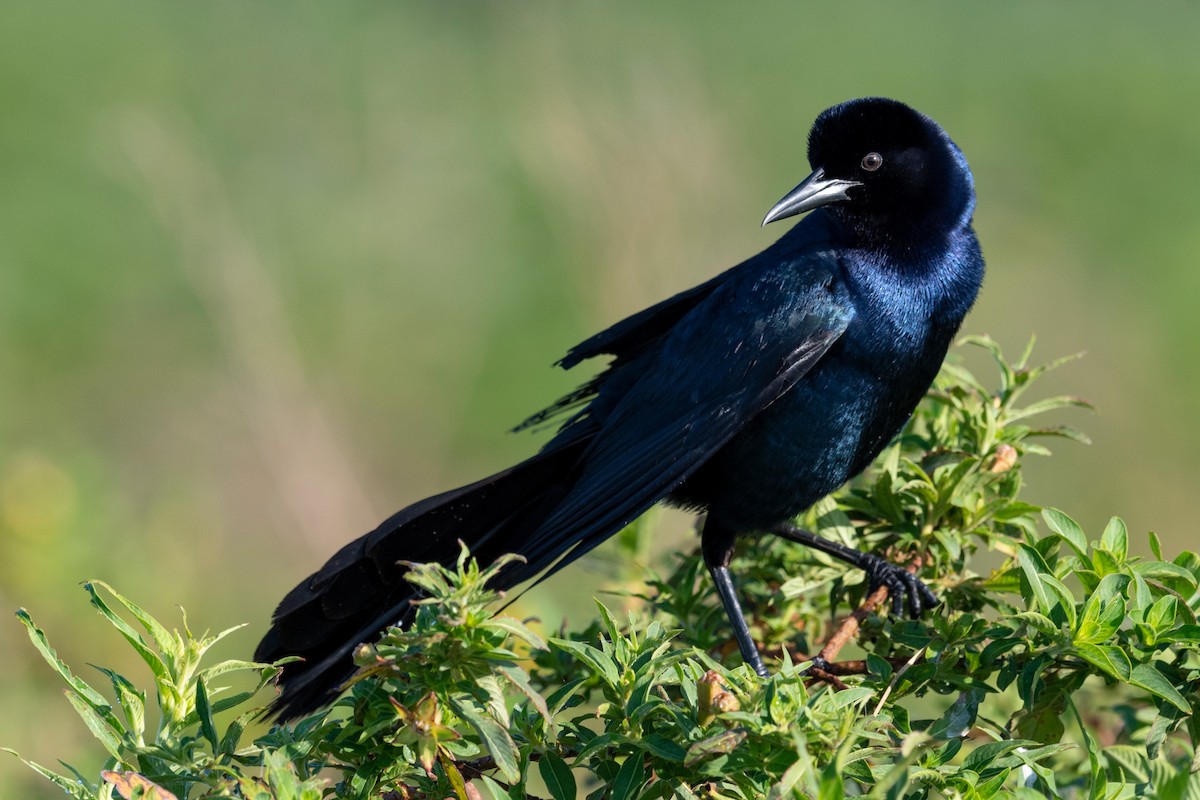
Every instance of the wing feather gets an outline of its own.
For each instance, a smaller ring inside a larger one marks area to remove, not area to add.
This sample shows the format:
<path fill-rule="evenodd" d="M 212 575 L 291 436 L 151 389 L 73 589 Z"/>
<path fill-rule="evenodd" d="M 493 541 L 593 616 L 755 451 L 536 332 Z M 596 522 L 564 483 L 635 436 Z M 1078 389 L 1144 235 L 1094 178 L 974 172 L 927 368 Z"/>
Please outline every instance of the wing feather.
<path fill-rule="evenodd" d="M 596 403 L 609 403 L 602 418 L 595 419 L 590 443 L 580 459 L 581 471 L 570 492 L 529 538 L 522 550 L 528 561 L 522 571 L 528 579 L 558 560 L 543 578 L 586 553 L 682 484 L 752 419 L 792 388 L 842 336 L 853 315 L 852 304 L 828 262 L 812 255 L 789 272 L 781 269 L 768 276 L 719 286 L 677 322 L 632 386 L 626 385 L 620 398 L 605 398 L 602 385 Z"/>

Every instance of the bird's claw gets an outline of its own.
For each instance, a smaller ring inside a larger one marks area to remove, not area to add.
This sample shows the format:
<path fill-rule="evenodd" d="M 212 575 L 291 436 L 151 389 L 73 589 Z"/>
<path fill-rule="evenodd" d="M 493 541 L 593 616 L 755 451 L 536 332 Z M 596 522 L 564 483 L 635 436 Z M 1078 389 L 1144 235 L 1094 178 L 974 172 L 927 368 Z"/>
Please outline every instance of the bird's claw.
<path fill-rule="evenodd" d="M 819 670 L 827 673 L 831 671 L 831 665 L 822 655 L 817 655 L 810 658 L 811 669 Z"/>
<path fill-rule="evenodd" d="M 939 604 L 939 599 L 919 578 L 900 566 L 893 564 L 878 556 L 868 554 L 866 562 L 863 566 L 869 581 L 867 594 L 869 595 L 882 586 L 887 588 L 891 599 L 893 615 L 898 616 L 903 614 L 906 598 L 910 616 L 914 619 L 919 618 L 925 610 Z"/>

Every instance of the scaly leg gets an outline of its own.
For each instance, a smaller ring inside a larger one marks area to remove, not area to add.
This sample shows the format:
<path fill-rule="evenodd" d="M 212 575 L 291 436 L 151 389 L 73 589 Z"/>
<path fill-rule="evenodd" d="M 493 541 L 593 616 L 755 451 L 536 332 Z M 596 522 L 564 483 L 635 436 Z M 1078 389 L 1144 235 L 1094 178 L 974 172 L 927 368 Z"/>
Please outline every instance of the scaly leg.
<path fill-rule="evenodd" d="M 865 571 L 869 579 L 868 595 L 883 585 L 887 587 L 892 601 L 892 614 L 899 616 L 903 611 L 905 597 L 912 618 L 919 618 L 925 609 L 938 605 L 939 601 L 934 593 L 914 575 L 903 568 L 875 555 L 862 552 L 828 540 L 789 524 L 784 523 L 770 528 L 768 532 L 826 553 Z"/>
<path fill-rule="evenodd" d="M 753 640 L 736 592 L 728 566 L 732 558 L 736 542 L 736 532 L 719 526 L 710 517 L 706 520 L 701 538 L 703 556 L 731 625 L 743 659 L 760 677 L 767 677 L 769 673 Z"/>

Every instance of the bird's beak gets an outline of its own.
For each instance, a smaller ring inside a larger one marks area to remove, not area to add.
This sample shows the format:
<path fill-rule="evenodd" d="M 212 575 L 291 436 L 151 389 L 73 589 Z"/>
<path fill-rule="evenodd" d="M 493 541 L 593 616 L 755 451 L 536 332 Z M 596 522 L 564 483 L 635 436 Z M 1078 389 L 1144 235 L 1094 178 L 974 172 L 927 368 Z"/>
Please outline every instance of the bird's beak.
<path fill-rule="evenodd" d="M 824 169 L 819 167 L 816 170 L 772 207 L 763 220 L 762 225 L 797 215 L 824 205 L 848 199 L 846 192 L 849 188 L 862 185 L 858 182 L 839 179 L 826 179 Z"/>

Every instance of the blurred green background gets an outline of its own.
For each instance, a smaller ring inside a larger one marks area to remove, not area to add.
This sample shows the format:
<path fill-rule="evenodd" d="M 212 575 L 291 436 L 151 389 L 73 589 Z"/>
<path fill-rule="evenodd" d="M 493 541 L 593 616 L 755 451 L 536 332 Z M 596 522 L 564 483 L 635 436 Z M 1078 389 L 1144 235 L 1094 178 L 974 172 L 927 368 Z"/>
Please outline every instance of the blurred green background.
<path fill-rule="evenodd" d="M 1059 443 L 1055 459 L 1029 467 L 1030 499 L 1062 506 L 1094 530 L 1116 512 L 1136 531 L 1157 530 L 1169 547 L 1195 546 L 1191 510 L 1200 478 L 1196 302 L 1200 285 L 1200 8 L 1194 3 L 987 4 L 631 4 L 69 3 L 0 5 L 0 607 L 27 606 L 65 658 L 142 673 L 86 605 L 78 581 L 100 576 L 168 620 L 180 603 L 198 628 L 248 622 L 226 654 L 248 655 L 280 595 L 345 541 L 406 503 L 504 466 L 536 448 L 537 438 L 504 435 L 506 428 L 582 380 L 547 368 L 565 349 L 598 328 L 740 261 L 784 232 L 757 227 L 765 210 L 807 173 L 804 140 L 813 116 L 830 104 L 864 94 L 894 95 L 936 118 L 964 148 L 980 193 L 976 222 L 990 267 L 985 290 L 964 330 L 990 333 L 1015 354 L 1034 331 L 1042 358 L 1087 349 L 1088 358 L 1055 374 L 1050 388 L 1083 394 L 1100 406 L 1101 416 L 1064 418 L 1093 434 L 1092 448 Z M 13 617 L 0 627 L 0 743 L 47 764 L 62 756 L 93 772 L 102 758 Z M 592 561 L 522 601 L 524 613 L 590 615 L 588 604 L 561 599 L 604 571 Z M 0 757 L 0 797 L 56 797 L 13 758 Z"/>

